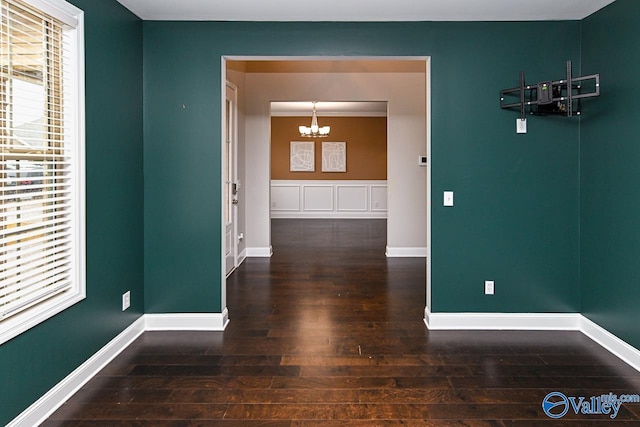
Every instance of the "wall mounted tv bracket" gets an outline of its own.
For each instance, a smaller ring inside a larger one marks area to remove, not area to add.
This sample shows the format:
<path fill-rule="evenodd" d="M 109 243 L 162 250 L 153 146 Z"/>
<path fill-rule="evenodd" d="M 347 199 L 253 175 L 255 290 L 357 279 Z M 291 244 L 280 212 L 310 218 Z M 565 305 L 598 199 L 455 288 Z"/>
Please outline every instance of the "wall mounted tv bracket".
<path fill-rule="evenodd" d="M 585 98 L 596 97 L 600 95 L 600 79 L 599 74 L 595 74 L 581 77 L 572 77 L 572 61 L 566 61 L 566 79 L 555 81 L 545 81 L 530 86 L 525 84 L 524 72 L 520 72 L 520 86 L 515 88 L 500 90 L 501 109 L 518 108 L 520 112 L 520 119 L 524 120 L 527 112 L 533 115 L 563 115 L 569 117 L 581 114 L 581 100 Z M 518 100 L 514 103 L 514 98 Z"/>

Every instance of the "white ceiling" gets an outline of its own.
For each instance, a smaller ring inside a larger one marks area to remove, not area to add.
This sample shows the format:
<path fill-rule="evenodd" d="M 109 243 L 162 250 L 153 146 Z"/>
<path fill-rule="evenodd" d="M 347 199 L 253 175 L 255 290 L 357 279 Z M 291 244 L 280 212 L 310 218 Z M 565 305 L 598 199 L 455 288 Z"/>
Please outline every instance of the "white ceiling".
<path fill-rule="evenodd" d="M 233 21 L 519 21 L 542 20 L 581 20 L 615 0 L 326 0 L 322 1 L 300 0 L 117 0 L 143 20 Z"/>

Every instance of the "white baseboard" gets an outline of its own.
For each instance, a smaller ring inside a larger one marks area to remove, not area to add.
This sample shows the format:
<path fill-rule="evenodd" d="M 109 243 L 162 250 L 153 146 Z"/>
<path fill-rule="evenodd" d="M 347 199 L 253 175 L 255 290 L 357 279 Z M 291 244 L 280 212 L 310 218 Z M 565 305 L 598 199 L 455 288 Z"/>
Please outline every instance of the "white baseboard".
<path fill-rule="evenodd" d="M 387 257 L 422 257 L 427 258 L 427 247 L 391 247 L 387 246 L 385 253 Z"/>
<path fill-rule="evenodd" d="M 425 323 L 430 330 L 579 330 L 581 315 L 576 313 L 464 313 L 432 313 L 425 309 Z"/>
<path fill-rule="evenodd" d="M 8 424 L 7 427 L 31 427 L 39 425 L 103 368 L 145 331 L 178 330 L 205 331 L 224 331 L 229 322 L 227 308 L 221 313 L 202 313 L 148 314 L 142 316 L 126 329 L 65 378 Z"/>
<path fill-rule="evenodd" d="M 66 377 L 39 399 L 8 424 L 7 427 L 31 427 L 39 425 L 65 402 L 104 367 L 133 342 L 139 336 L 145 331 L 145 320 L 142 316 Z"/>
<path fill-rule="evenodd" d="M 271 257 L 273 254 L 272 246 L 267 246 L 269 247 L 249 247 L 245 248 L 245 251 L 246 257 Z"/>
<path fill-rule="evenodd" d="M 247 252 L 245 247 L 238 255 L 238 266 L 242 264 L 246 258 L 247 256 Z"/>
<path fill-rule="evenodd" d="M 633 367 L 640 372 L 640 351 L 623 340 L 612 334 L 608 331 L 584 316 L 581 316 L 580 328 L 581 332 Z"/>
<path fill-rule="evenodd" d="M 640 351 L 579 313 L 431 313 L 426 307 L 424 321 L 429 330 L 552 330 L 579 331 L 640 372 Z"/>
<path fill-rule="evenodd" d="M 160 314 L 149 314 L 145 315 L 145 331 L 167 331 L 171 330 L 194 331 L 224 331 L 229 322 L 228 315 L 228 311 L 226 307 L 222 313 L 182 313 Z"/>

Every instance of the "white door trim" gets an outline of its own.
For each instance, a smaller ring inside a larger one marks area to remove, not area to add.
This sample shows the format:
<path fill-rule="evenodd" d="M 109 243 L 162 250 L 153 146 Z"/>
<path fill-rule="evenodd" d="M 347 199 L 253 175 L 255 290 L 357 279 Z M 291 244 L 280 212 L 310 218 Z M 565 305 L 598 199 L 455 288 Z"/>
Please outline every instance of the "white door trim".
<path fill-rule="evenodd" d="M 238 181 L 238 117 L 237 94 L 238 90 L 237 86 L 227 80 L 225 88 L 225 109 L 224 113 L 226 117 L 226 101 L 231 101 L 231 120 L 225 117 L 226 125 L 231 121 L 231 128 L 229 131 L 230 141 L 228 149 L 231 157 L 230 176 L 231 174 L 230 182 L 235 185 Z M 231 236 L 231 243 L 232 245 L 231 252 L 233 259 L 233 266 L 227 273 L 225 268 L 226 277 L 237 268 L 239 264 L 238 247 L 238 209 L 237 205 L 231 205 L 231 221 L 232 225 Z M 232 200 L 237 200 L 236 196 L 232 195 Z M 225 185 L 225 192 L 228 190 Z M 225 225 L 225 234 L 226 232 L 226 224 Z"/>

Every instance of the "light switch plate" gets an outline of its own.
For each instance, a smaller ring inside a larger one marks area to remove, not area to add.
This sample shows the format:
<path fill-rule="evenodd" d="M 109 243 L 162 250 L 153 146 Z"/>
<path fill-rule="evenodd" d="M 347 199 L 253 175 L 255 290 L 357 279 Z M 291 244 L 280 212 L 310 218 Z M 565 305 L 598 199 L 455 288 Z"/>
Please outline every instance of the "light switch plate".
<path fill-rule="evenodd" d="M 516 121 L 517 126 L 516 126 L 518 135 L 519 134 L 526 134 L 527 132 L 527 121 L 525 117 L 525 119 L 517 118 Z"/>
<path fill-rule="evenodd" d="M 443 200 L 443 204 L 445 207 L 449 207 L 454 206 L 454 192 L 452 191 L 444 191 Z"/>
<path fill-rule="evenodd" d="M 485 280 L 485 294 L 488 295 L 494 295 L 495 291 L 495 285 L 494 281 L 491 281 L 487 280 L 486 282 Z"/>

